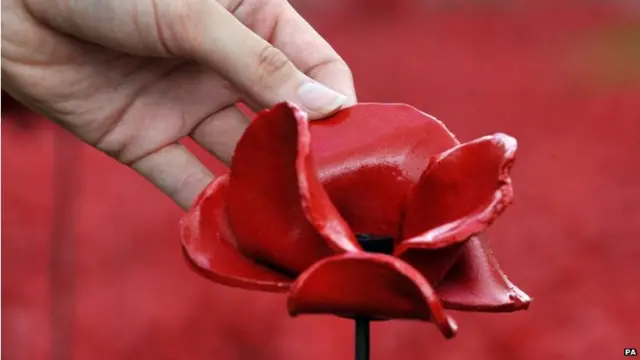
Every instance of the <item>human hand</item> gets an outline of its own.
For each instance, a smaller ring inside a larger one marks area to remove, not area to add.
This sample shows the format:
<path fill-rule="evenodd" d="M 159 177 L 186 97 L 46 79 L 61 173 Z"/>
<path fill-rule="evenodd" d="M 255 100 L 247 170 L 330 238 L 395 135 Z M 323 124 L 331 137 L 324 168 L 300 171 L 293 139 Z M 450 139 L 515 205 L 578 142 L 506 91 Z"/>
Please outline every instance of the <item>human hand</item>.
<path fill-rule="evenodd" d="M 189 207 L 197 195 L 214 177 L 178 140 L 188 136 L 224 162 L 230 161 L 235 145 L 249 121 L 235 105 L 241 100 L 257 111 L 285 100 L 295 103 L 308 112 L 311 119 L 319 118 L 356 101 L 351 73 L 342 59 L 285 0 L 82 0 L 2 0 L 2 88 L 24 104 L 52 119 L 86 142 L 134 169 L 157 186 L 183 208 Z"/>

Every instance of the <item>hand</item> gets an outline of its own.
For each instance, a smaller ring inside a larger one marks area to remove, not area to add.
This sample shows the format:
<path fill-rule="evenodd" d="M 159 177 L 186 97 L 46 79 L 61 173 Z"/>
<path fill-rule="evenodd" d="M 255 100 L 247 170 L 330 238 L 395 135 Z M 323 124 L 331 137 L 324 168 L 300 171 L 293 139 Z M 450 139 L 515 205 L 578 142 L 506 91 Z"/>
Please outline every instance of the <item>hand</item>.
<path fill-rule="evenodd" d="M 342 59 L 285 0 L 2 0 L 2 88 L 24 104 L 54 120 L 83 140 L 137 171 L 186 209 L 214 176 L 178 141 L 187 135 L 223 161 L 229 163 L 236 143 L 249 121 L 234 105 L 243 101 L 256 111 L 284 100 L 296 103 L 309 113 L 310 118 L 320 118 L 356 101 L 351 73 Z"/>

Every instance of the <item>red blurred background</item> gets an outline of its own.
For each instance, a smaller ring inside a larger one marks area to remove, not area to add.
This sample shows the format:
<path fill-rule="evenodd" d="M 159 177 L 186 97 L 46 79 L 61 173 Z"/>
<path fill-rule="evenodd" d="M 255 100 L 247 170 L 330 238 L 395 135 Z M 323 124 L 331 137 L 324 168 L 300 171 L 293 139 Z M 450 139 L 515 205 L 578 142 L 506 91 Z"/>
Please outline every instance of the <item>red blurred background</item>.
<path fill-rule="evenodd" d="M 521 147 L 513 174 L 517 201 L 488 233 L 495 253 L 511 279 L 535 298 L 530 311 L 511 314 L 454 314 L 460 325 L 459 337 L 447 342 L 430 324 L 396 321 L 372 325 L 372 359 L 511 359 L 618 359 L 624 347 L 640 346 L 640 169 L 640 7 L 636 0 L 584 1 L 463 0 L 451 1 L 298 1 L 295 5 L 339 51 L 354 70 L 360 101 L 405 102 L 438 116 L 464 141 L 501 130 L 518 138 Z M 236 290 L 211 283 L 191 273 L 182 258 L 177 227 L 182 211 L 136 174 L 67 135 L 53 124 L 14 107 L 3 97 L 2 140 L 2 352 L 4 360 L 201 359 L 241 360 L 248 359 L 352 359 L 353 330 L 350 321 L 328 317 L 287 318 L 284 296 Z M 209 158 L 208 163 L 218 172 L 225 170 Z"/>

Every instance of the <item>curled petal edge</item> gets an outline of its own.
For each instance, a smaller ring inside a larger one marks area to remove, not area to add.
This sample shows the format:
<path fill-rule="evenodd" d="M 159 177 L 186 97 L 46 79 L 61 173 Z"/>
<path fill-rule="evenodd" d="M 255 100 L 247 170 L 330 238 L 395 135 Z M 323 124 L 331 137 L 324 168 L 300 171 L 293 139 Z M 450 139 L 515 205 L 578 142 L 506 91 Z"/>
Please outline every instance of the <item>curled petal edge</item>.
<path fill-rule="evenodd" d="M 317 170 L 311 158 L 311 137 L 307 115 L 298 107 L 290 102 L 282 105 L 287 107 L 292 111 L 297 122 L 298 130 L 298 155 L 296 159 L 296 166 L 298 185 L 301 198 L 301 204 L 305 215 L 308 220 L 325 240 L 330 248 L 337 253 L 363 251 L 345 221 L 334 206 L 319 179 Z"/>
<path fill-rule="evenodd" d="M 493 135 L 482 137 L 455 147 L 437 156 L 432 159 L 423 176 L 428 176 L 429 172 L 435 168 L 438 163 L 463 147 L 488 141 L 501 147 L 504 152 L 497 179 L 499 185 L 486 205 L 459 219 L 440 225 L 421 234 L 404 240 L 394 249 L 394 255 L 400 257 L 407 251 L 414 249 L 438 249 L 457 244 L 462 243 L 471 237 L 482 232 L 494 222 L 513 201 L 513 188 L 509 172 L 515 160 L 515 155 L 517 148 L 517 140 L 505 134 L 498 133 Z"/>
<path fill-rule="evenodd" d="M 300 273 L 320 259 L 340 252 L 361 251 L 353 233 L 331 201 L 326 191 L 320 182 L 311 150 L 311 139 L 307 114 L 293 104 L 284 102 L 259 113 L 243 134 L 236 147 L 230 168 L 230 185 L 228 205 L 229 222 L 235 233 L 239 248 L 250 257 L 295 275 Z"/>
<path fill-rule="evenodd" d="M 520 289 L 509 280 L 494 257 L 485 240 L 478 237 L 472 237 L 464 246 L 460 258 L 442 283 L 437 286 L 436 290 L 444 304 L 445 308 L 462 311 L 491 312 L 511 312 L 528 309 L 532 300 L 530 296 Z"/>
<path fill-rule="evenodd" d="M 425 278 L 414 268 L 401 260 L 388 255 L 360 252 L 336 255 L 319 261 L 298 277 L 291 287 L 288 300 L 288 309 L 291 316 L 297 316 L 303 314 L 331 314 L 348 317 L 361 316 L 377 319 L 391 319 L 395 318 L 416 319 L 434 322 L 446 338 L 452 338 L 458 329 L 454 320 L 446 314 L 443 306 L 436 293 Z"/>
<path fill-rule="evenodd" d="M 213 181 L 200 193 L 193 206 L 181 220 L 180 225 L 183 254 L 191 268 L 200 275 L 217 283 L 228 286 L 252 290 L 275 292 L 285 292 L 289 289 L 292 279 L 246 257 L 237 248 L 233 243 L 233 234 L 228 222 L 225 200 L 227 195 L 229 176 L 224 174 Z M 214 229 L 209 233 L 202 234 L 203 221 L 211 221 L 210 225 Z M 207 205 L 207 218 L 203 219 L 201 215 Z"/>

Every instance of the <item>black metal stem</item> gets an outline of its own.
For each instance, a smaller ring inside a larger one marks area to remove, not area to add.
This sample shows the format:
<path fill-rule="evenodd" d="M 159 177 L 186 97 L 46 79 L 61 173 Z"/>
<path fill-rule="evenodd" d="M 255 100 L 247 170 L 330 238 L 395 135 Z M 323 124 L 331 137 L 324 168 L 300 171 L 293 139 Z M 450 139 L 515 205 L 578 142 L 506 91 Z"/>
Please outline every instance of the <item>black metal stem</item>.
<path fill-rule="evenodd" d="M 366 318 L 356 318 L 355 321 L 355 360 L 370 360 L 370 320 Z"/>

